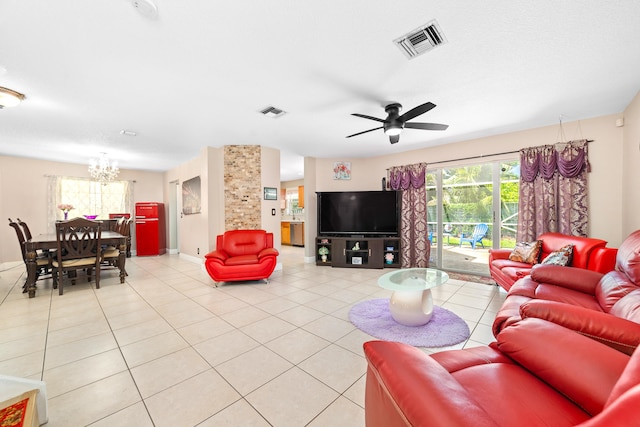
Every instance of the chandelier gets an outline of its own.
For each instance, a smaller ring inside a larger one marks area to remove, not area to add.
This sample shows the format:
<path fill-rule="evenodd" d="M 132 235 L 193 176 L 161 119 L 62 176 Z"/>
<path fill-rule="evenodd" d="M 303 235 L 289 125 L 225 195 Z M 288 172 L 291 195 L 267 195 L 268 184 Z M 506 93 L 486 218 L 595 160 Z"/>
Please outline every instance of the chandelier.
<path fill-rule="evenodd" d="M 110 182 L 114 180 L 119 174 L 119 170 L 117 166 L 117 162 L 110 163 L 109 159 L 106 157 L 106 153 L 101 153 L 100 159 L 91 159 L 90 161 L 89 170 L 88 168 L 90 174 L 93 179 L 105 185 Z"/>

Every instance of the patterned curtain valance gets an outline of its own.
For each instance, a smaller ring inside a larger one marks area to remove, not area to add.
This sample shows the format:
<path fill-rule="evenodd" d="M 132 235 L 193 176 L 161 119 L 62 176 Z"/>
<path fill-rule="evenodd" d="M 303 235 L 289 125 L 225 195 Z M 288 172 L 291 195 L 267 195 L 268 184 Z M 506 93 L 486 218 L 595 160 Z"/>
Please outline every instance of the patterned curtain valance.
<path fill-rule="evenodd" d="M 411 187 L 417 189 L 423 187 L 425 184 L 425 180 L 427 165 L 426 163 L 420 163 L 416 164 L 393 167 L 390 170 L 389 176 L 390 186 L 392 190 L 406 190 Z"/>
<path fill-rule="evenodd" d="M 587 152 L 587 140 L 569 141 L 560 151 L 553 145 L 548 145 L 537 147 L 527 148 L 520 150 L 521 164 L 521 179 L 525 182 L 533 182 L 538 175 L 547 180 L 551 179 L 557 171 L 562 176 L 566 178 L 572 178 L 578 176 L 583 170 L 590 171 Z"/>

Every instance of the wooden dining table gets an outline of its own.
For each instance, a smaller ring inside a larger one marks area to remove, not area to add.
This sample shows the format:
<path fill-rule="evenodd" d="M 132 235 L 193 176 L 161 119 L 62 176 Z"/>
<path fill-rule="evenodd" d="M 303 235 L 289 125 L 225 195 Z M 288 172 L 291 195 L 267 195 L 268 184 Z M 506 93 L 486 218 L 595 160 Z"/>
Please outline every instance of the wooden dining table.
<path fill-rule="evenodd" d="M 57 238 L 56 233 L 45 233 L 33 237 L 29 240 L 24 242 L 26 255 L 27 275 L 26 285 L 30 299 L 36 296 L 37 265 L 36 261 L 37 255 L 37 250 L 51 250 L 57 248 Z M 111 245 L 119 248 L 118 267 L 119 269 L 120 283 L 124 283 L 126 274 L 125 266 L 126 254 L 127 237 L 114 231 L 110 231 L 102 230 L 100 240 L 102 245 Z"/>

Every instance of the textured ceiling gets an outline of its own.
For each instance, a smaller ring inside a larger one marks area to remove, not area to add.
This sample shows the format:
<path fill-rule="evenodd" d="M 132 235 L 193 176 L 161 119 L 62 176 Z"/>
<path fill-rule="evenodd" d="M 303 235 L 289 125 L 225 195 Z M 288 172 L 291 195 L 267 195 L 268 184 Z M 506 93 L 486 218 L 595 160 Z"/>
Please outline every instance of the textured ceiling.
<path fill-rule="evenodd" d="M 128 0 L 71 1 L 1 0 L 0 5 L 0 84 L 26 94 L 27 98 L 18 108 L 0 110 L 0 154 L 84 163 L 104 151 L 124 168 L 165 171 L 197 156 L 204 145 L 258 144 L 282 150 L 282 179 L 296 179 L 304 156 L 341 158 L 376 156 L 557 123 L 560 116 L 569 121 L 621 112 L 640 89 L 640 1 L 614 1 L 412 1 L 392 2 L 363 0 L 311 2 L 278 0 L 221 2 L 200 0 L 180 1 L 154 0 L 159 14 L 153 20 L 141 15 Z M 450 124 L 444 132 L 405 129 L 398 144 L 392 146 L 381 130 L 348 139 L 344 136 L 375 127 L 378 123 L 349 115 L 355 112 L 385 118 L 384 105 L 392 101 L 402 103 L 406 110 L 430 100 L 438 107 L 414 120 Z M 409 61 L 392 41 L 435 18 L 448 42 L 423 55 Z M 288 112 L 276 119 L 263 116 L 259 111 L 270 104 Z M 119 134 L 123 128 L 138 133 L 133 137 Z"/>

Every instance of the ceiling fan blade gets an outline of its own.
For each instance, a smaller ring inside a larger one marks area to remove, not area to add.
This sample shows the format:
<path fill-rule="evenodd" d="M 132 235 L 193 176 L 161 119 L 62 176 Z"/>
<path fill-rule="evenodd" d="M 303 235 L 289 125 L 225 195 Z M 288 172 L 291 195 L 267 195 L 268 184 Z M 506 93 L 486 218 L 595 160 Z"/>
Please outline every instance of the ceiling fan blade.
<path fill-rule="evenodd" d="M 430 110 L 436 107 L 436 105 L 430 102 L 426 103 L 418 106 L 406 112 L 398 117 L 398 120 L 405 122 L 425 113 Z"/>
<path fill-rule="evenodd" d="M 404 127 L 407 128 L 419 129 L 426 130 L 446 130 L 449 126 L 445 124 L 431 123 L 405 123 Z"/>
<path fill-rule="evenodd" d="M 393 144 L 400 142 L 399 141 L 399 135 L 391 135 L 393 136 L 389 136 L 390 143 Z"/>
<path fill-rule="evenodd" d="M 352 113 L 353 116 L 355 116 L 359 117 L 376 121 L 380 122 L 384 122 L 385 120 L 370 116 L 356 113 Z"/>
<path fill-rule="evenodd" d="M 357 133 L 348 136 L 345 138 L 350 138 L 356 136 L 376 130 L 384 128 L 382 127 L 377 127 L 379 128 L 375 128 L 367 130 Z"/>

